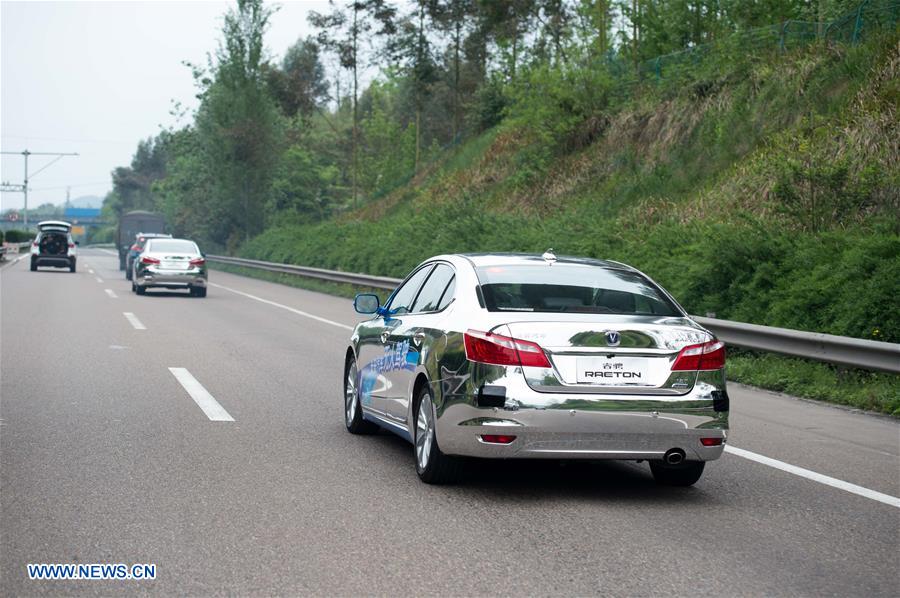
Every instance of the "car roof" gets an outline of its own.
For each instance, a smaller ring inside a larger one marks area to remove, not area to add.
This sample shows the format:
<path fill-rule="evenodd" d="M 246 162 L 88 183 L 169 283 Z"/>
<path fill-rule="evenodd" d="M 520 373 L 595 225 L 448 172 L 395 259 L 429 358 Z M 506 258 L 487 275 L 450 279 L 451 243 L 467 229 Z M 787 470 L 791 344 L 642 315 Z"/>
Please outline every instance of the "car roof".
<path fill-rule="evenodd" d="M 171 234 L 159 233 L 135 233 L 135 237 L 156 238 L 171 238 L 172 236 Z"/>
<path fill-rule="evenodd" d="M 545 264 L 546 261 L 542 254 L 493 252 L 491 253 L 475 253 L 457 254 L 458 256 L 466 259 L 476 267 Z M 620 270 L 634 270 L 634 268 L 621 263 L 610 260 L 560 255 L 556 255 L 555 263 L 564 264 L 588 265 Z"/>

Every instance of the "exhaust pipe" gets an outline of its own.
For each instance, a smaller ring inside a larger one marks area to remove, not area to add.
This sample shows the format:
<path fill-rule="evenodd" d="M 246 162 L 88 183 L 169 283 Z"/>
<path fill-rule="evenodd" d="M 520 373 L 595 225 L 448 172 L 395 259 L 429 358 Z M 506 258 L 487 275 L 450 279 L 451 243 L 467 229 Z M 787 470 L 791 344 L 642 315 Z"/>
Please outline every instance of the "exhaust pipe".
<path fill-rule="evenodd" d="M 685 460 L 685 454 L 683 450 L 678 448 L 673 448 L 666 452 L 662 460 L 668 465 L 678 465 L 682 464 Z"/>

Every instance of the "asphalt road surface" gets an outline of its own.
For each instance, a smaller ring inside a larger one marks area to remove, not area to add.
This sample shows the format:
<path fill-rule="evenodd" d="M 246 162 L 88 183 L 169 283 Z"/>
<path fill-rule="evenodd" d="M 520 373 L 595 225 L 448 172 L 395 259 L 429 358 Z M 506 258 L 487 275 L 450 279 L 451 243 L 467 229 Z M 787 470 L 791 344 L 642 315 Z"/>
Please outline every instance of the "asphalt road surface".
<path fill-rule="evenodd" d="M 484 462 L 473 465 L 460 485 L 434 488 L 417 481 L 411 445 L 388 433 L 363 438 L 346 433 L 342 419 L 342 360 L 350 326 L 358 319 L 347 300 L 213 271 L 208 298 L 152 291 L 142 298 L 132 294 L 110 251 L 82 250 L 77 274 L 49 269 L 29 273 L 27 260 L 2 265 L 2 369 L 0 419 L 0 594 L 327 595 L 777 595 L 900 596 L 900 424 L 895 420 L 807 402 L 733 385 L 730 446 L 740 450 L 708 465 L 702 481 L 688 489 L 656 487 L 645 463 Z M 157 568 L 155 581 L 30 581 L 28 563 L 153 563 Z"/>

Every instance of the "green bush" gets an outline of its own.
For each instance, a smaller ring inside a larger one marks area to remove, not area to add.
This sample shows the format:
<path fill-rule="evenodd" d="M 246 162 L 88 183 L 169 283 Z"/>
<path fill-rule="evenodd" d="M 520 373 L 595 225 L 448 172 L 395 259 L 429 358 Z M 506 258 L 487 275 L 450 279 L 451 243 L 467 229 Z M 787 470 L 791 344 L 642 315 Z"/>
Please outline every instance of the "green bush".
<path fill-rule="evenodd" d="M 20 243 L 24 242 L 29 241 L 33 238 L 33 234 L 23 230 L 14 229 L 6 232 L 6 241 L 10 243 Z"/>

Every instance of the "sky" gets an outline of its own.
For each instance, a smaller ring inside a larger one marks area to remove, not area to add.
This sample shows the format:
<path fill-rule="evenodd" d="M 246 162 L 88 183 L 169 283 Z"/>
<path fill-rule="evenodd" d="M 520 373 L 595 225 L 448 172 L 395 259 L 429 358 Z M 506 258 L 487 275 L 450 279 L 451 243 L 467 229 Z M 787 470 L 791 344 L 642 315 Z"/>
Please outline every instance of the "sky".
<path fill-rule="evenodd" d="M 175 101 L 190 109 L 196 108 L 195 88 L 190 70 L 182 61 L 206 64 L 206 56 L 217 48 L 224 13 L 235 4 L 216 1 L 16 2 L 0 1 L 0 145 L 4 152 L 76 152 L 78 157 L 64 157 L 30 179 L 29 209 L 45 203 L 63 204 L 68 186 L 73 199 L 86 195 L 104 196 L 111 188 L 110 173 L 115 167 L 129 165 L 139 140 L 157 135 L 161 127 L 189 125 L 190 115 L 177 119 L 171 112 Z M 271 56 L 280 58 L 297 39 L 314 33 L 305 18 L 309 10 L 328 12 L 328 1 L 280 1 L 265 40 Z M 22 155 L 2 155 L 2 181 L 22 185 L 24 170 Z M 22 208 L 23 193 L 4 191 L 0 197 L 0 211 Z M 54 157 L 30 156 L 29 173 L 34 173 L 50 162 Z"/>

